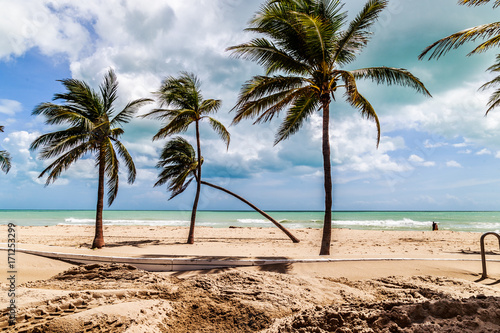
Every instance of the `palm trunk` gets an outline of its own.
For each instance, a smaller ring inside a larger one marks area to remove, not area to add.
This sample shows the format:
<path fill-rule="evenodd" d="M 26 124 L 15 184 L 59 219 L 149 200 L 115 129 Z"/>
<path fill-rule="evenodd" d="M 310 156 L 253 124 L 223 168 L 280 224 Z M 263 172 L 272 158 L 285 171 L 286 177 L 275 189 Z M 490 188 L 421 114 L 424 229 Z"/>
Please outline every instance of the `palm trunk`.
<path fill-rule="evenodd" d="M 105 170 L 104 155 L 104 151 L 102 148 L 100 151 L 99 161 L 98 190 L 98 195 L 96 211 L 96 216 L 95 235 L 92 246 L 92 249 L 96 248 L 101 249 L 105 244 L 103 234 L 103 223 L 102 216 L 103 212 L 104 186 Z"/>
<path fill-rule="evenodd" d="M 325 210 L 323 232 L 321 244 L 320 255 L 330 255 L 331 238 L 332 228 L 332 185 L 331 168 L 330 153 L 329 130 L 329 108 L 330 96 L 327 94 L 321 96 L 323 111 L 323 129 L 322 146 L 324 170 L 325 207 Z"/>
<path fill-rule="evenodd" d="M 191 217 L 189 233 L 187 243 L 192 245 L 194 242 L 194 232 L 195 224 L 197 209 L 201 188 L 201 183 L 197 181 L 197 186 L 195 198 L 193 205 Z M 199 127 L 199 123 L 200 122 L 196 121 L 196 129 L 197 151 L 197 158 L 198 162 L 197 171 L 197 179 L 201 180 L 201 151 L 200 140 Z"/>
<path fill-rule="evenodd" d="M 242 201 L 248 205 L 256 211 L 268 219 L 287 235 L 294 243 L 299 243 L 300 241 L 284 227 L 270 216 L 266 213 L 242 197 L 226 189 L 216 185 L 203 181 L 201 181 L 201 184 L 209 186 L 222 191 L 231 195 Z"/>

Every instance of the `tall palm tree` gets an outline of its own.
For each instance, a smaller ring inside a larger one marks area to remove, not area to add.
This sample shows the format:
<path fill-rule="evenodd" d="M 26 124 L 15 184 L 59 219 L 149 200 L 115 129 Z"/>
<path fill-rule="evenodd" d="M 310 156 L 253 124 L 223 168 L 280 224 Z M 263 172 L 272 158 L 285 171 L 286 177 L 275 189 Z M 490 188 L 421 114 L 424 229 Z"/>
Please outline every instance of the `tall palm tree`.
<path fill-rule="evenodd" d="M 167 187 L 172 194 L 170 198 L 171 199 L 183 192 L 194 179 L 199 183 L 222 191 L 238 199 L 246 204 L 269 220 L 287 235 L 295 244 L 300 241 L 278 222 L 269 215 L 257 207 L 247 200 L 231 191 L 217 185 L 201 180 L 197 176 L 197 171 L 199 165 L 194 148 L 186 140 L 181 137 L 177 137 L 167 142 L 161 154 L 157 167 L 161 169 L 158 179 L 154 186 L 159 186 L 167 184 Z M 203 164 L 203 157 L 201 157 L 201 164 Z"/>
<path fill-rule="evenodd" d="M 6 173 L 8 173 L 11 167 L 11 158 L 9 153 L 5 150 L 0 150 L 0 170 L 1 170 Z M 3 132 L 4 130 L 4 126 L 0 126 L 0 132 Z"/>
<path fill-rule="evenodd" d="M 419 56 L 420 61 L 429 55 L 429 60 L 434 58 L 438 59 L 452 49 L 456 49 L 467 42 L 473 42 L 477 40 L 485 40 L 473 49 L 468 56 L 484 52 L 492 48 L 500 45 L 500 21 L 469 28 L 455 33 L 439 40 L 428 46 Z M 500 89 L 497 89 L 490 97 L 486 116 L 491 110 L 500 105 Z M 490 2 L 490 0 L 459 0 L 459 4 L 471 6 L 476 6 L 485 4 Z M 493 80 L 489 81 L 479 88 L 483 90 L 493 86 L 497 86 L 500 82 L 500 76 L 496 76 Z M 500 71 L 500 55 L 497 55 L 495 64 L 488 68 L 489 71 L 496 74 Z M 495 0 L 493 8 L 500 6 L 500 0 Z"/>
<path fill-rule="evenodd" d="M 237 123 L 246 118 L 256 118 L 256 123 L 269 121 L 283 110 L 287 109 L 285 118 L 278 130 L 275 140 L 275 144 L 289 137 L 300 129 L 306 119 L 316 111 L 322 112 L 323 122 L 323 134 L 322 143 L 325 198 L 325 211 L 323 233 L 320 255 L 330 254 L 331 231 L 332 184 L 329 133 L 330 102 L 341 89 L 347 101 L 365 117 L 374 121 L 378 130 L 377 147 L 380 140 L 380 126 L 377 114 L 368 100 L 359 93 L 356 84 L 356 79 L 370 79 L 378 84 L 396 84 L 410 87 L 421 93 L 430 96 L 422 82 L 405 69 L 384 67 L 375 67 L 352 70 L 343 69 L 355 60 L 357 55 L 366 45 L 370 38 L 370 28 L 376 21 L 382 11 L 388 5 L 386 0 L 370 0 L 349 25 L 345 26 L 347 15 L 342 9 L 343 5 L 339 0 L 267 0 L 249 23 L 248 31 L 260 36 L 246 43 L 228 48 L 234 56 L 252 60 L 264 67 L 265 75 L 255 76 L 245 83 L 241 90 L 235 108 L 236 114 L 232 123 Z"/>
<path fill-rule="evenodd" d="M 230 135 L 224 125 L 209 115 L 217 112 L 220 108 L 221 104 L 221 100 L 209 99 L 204 100 L 200 89 L 201 83 L 193 73 L 181 72 L 179 77 L 169 76 L 163 81 L 159 90 L 155 93 L 157 97 L 160 108 L 154 110 L 144 116 L 166 121 L 166 123 L 153 138 L 153 140 L 161 139 L 171 135 L 185 132 L 193 122 L 195 126 L 195 131 L 197 155 L 198 162 L 200 162 L 201 156 L 200 131 L 199 127 L 202 120 L 207 119 L 212 128 L 229 147 Z M 194 232 L 197 209 L 202 184 L 198 182 L 191 216 L 189 233 L 187 243 L 194 244 Z M 201 174 L 201 163 L 198 163 L 197 174 L 198 179 L 202 179 Z"/>
<path fill-rule="evenodd" d="M 41 159 L 55 159 L 46 169 L 41 172 L 39 178 L 48 173 L 46 186 L 53 182 L 67 169 L 78 160 L 88 154 L 92 154 L 95 160 L 95 164 L 98 169 L 98 196 L 97 200 L 95 237 L 91 248 L 101 248 L 105 245 L 104 241 L 102 219 L 104 191 L 105 186 L 104 181 L 107 177 L 107 190 L 108 205 L 110 206 L 117 196 L 119 183 L 119 160 L 118 156 L 122 158 L 128 173 L 128 183 L 134 183 L 136 175 L 136 171 L 133 159 L 119 138 L 124 132 L 120 125 L 128 123 L 140 107 L 153 100 L 147 99 L 137 99 L 130 102 L 119 112 L 115 112 L 113 103 L 116 101 L 118 84 L 114 71 L 110 69 L 105 76 L 98 93 L 83 81 L 72 79 L 60 80 L 68 92 L 53 95 L 54 99 L 64 101 L 63 105 L 48 102 L 40 104 L 33 110 L 32 114 L 45 116 L 47 125 L 67 125 L 67 128 L 42 135 L 32 142 L 30 150 L 42 149 L 39 155 Z"/>

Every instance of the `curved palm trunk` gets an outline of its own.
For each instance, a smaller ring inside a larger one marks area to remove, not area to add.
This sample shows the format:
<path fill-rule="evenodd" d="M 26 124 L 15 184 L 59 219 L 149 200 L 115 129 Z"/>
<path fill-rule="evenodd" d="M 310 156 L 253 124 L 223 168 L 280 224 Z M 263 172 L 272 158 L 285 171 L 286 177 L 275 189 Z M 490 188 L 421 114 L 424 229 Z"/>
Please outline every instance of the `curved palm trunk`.
<path fill-rule="evenodd" d="M 103 220 L 102 220 L 104 192 L 105 165 L 104 160 L 104 151 L 101 147 L 100 151 L 99 162 L 98 197 L 96 211 L 96 216 L 95 235 L 91 249 L 97 248 L 100 249 L 105 245 L 103 234 Z"/>
<path fill-rule="evenodd" d="M 322 146 L 324 170 L 325 205 L 325 210 L 323 232 L 321 244 L 320 255 L 329 255 L 330 253 L 332 226 L 332 185 L 331 168 L 330 153 L 329 130 L 329 108 L 330 98 L 329 94 L 323 94 L 321 98 L 323 110 L 323 129 Z"/>
<path fill-rule="evenodd" d="M 220 190 L 233 196 L 242 201 L 248 205 L 256 211 L 265 217 L 278 227 L 281 230 L 295 243 L 299 243 L 300 241 L 284 227 L 270 216 L 266 213 L 242 197 L 226 189 L 216 185 L 203 181 L 201 181 L 201 184 L 209 186 L 216 189 Z"/>
<path fill-rule="evenodd" d="M 197 209 L 201 188 L 201 183 L 197 181 L 197 186 L 195 198 L 193 205 L 191 217 L 189 233 L 187 243 L 192 245 L 194 242 L 194 232 L 195 224 Z M 200 140 L 199 127 L 199 123 L 200 122 L 196 121 L 196 129 L 197 151 L 197 157 L 198 161 L 197 172 L 197 179 L 201 179 L 201 153 Z"/>

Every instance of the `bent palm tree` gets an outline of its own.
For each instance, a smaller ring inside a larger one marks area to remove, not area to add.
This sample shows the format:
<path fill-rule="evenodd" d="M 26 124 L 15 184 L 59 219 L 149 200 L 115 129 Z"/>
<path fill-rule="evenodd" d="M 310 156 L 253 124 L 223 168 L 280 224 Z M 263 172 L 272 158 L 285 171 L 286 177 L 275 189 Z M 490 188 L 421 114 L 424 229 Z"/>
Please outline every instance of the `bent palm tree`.
<path fill-rule="evenodd" d="M 325 211 L 323 233 L 320 255 L 330 254 L 331 232 L 332 184 L 329 133 L 329 124 L 330 102 L 341 88 L 345 91 L 344 96 L 351 106 L 359 110 L 362 116 L 375 121 L 378 133 L 377 146 L 380 140 L 380 124 L 376 113 L 371 104 L 357 90 L 356 79 L 370 79 L 378 84 L 396 84 L 413 88 L 419 92 L 431 96 L 422 83 L 406 69 L 383 67 L 374 67 L 355 70 L 346 70 L 342 68 L 354 61 L 357 55 L 369 41 L 371 27 L 387 4 L 386 0 L 370 0 L 344 31 L 347 14 L 341 11 L 343 5 L 337 0 L 267 0 L 251 21 L 247 30 L 262 36 L 247 43 L 228 48 L 235 56 L 255 61 L 264 67 L 266 74 L 261 76 L 255 76 L 242 87 L 235 109 L 236 114 L 232 123 L 237 123 L 246 118 L 257 118 L 255 123 L 266 122 L 279 114 L 282 110 L 287 109 L 285 118 L 278 130 L 275 140 L 276 144 L 297 132 L 309 116 L 316 111 L 322 112 L 323 118 L 322 150 L 323 158 L 325 201 Z"/>
<path fill-rule="evenodd" d="M 162 169 L 154 186 L 160 186 L 168 183 L 167 187 L 172 193 L 171 199 L 183 192 L 194 179 L 199 183 L 222 191 L 242 201 L 269 220 L 287 235 L 295 244 L 300 241 L 278 222 L 266 213 L 242 197 L 224 188 L 199 179 L 197 176 L 198 165 L 203 163 L 203 157 L 199 164 L 194 149 L 186 140 L 180 137 L 176 137 L 166 144 L 161 154 L 160 160 L 156 166 Z"/>
<path fill-rule="evenodd" d="M 119 155 L 123 160 L 128 173 L 128 183 L 133 183 L 136 176 L 136 171 L 134 163 L 128 151 L 119 139 L 125 131 L 119 125 L 129 122 L 140 107 L 152 100 L 148 99 L 139 99 L 129 102 L 120 112 L 115 113 L 113 105 L 117 98 L 118 82 L 113 70 L 109 70 L 100 86 L 99 94 L 83 81 L 72 79 L 60 80 L 68 92 L 54 95 L 54 100 L 62 100 L 66 104 L 42 103 L 34 108 L 32 115 L 42 115 L 46 117 L 46 124 L 53 125 L 68 125 L 68 128 L 51 133 L 43 134 L 32 142 L 30 150 L 42 149 L 39 156 L 42 160 L 56 158 L 46 169 L 41 172 L 39 178 L 48 173 L 46 186 L 53 182 L 66 170 L 79 159 L 88 154 L 92 154 L 95 160 L 95 164 L 98 169 L 98 195 L 96 211 L 96 218 L 95 237 L 92 244 L 92 248 L 102 248 L 104 244 L 102 219 L 104 190 L 104 181 L 107 177 L 108 196 L 108 205 L 112 204 L 118 194 L 119 176 Z"/>
<path fill-rule="evenodd" d="M 485 40 L 473 49 L 468 56 L 484 52 L 492 48 L 500 45 L 500 21 L 469 28 L 450 35 L 439 40 L 428 46 L 419 56 L 419 60 L 423 59 L 429 54 L 429 60 L 434 58 L 437 59 L 444 55 L 451 50 L 458 48 L 467 42 L 473 42 L 477 40 Z M 493 109 L 500 104 L 500 89 L 497 89 L 491 96 L 488 105 L 486 115 Z M 490 2 L 490 0 L 459 0 L 459 4 L 471 6 L 476 6 L 485 4 Z M 496 77 L 479 88 L 483 90 L 496 85 L 500 84 L 500 76 Z M 500 71 L 500 55 L 497 55 L 495 64 L 487 69 L 491 72 L 496 73 Z M 495 0 L 493 8 L 500 6 L 500 0 Z"/>
<path fill-rule="evenodd" d="M 207 119 L 212 128 L 229 147 L 230 134 L 221 122 L 207 115 L 217 112 L 221 105 L 221 100 L 210 99 L 204 100 L 200 88 L 201 83 L 193 73 L 182 72 L 179 77 L 168 76 L 163 82 L 158 92 L 156 92 L 160 108 L 155 109 L 142 117 L 152 117 L 161 120 L 166 120 L 167 124 L 158 131 L 153 140 L 161 139 L 171 135 L 181 133 L 186 131 L 193 122 L 195 125 L 195 131 L 198 167 L 197 170 L 197 178 L 201 180 L 201 156 L 200 133 L 199 127 L 200 121 Z M 197 188 L 192 210 L 189 233 L 187 243 L 194 244 L 194 232 L 197 209 L 200 193 L 201 185 L 198 181 Z"/>
<path fill-rule="evenodd" d="M 1 170 L 6 173 L 8 173 L 11 167 L 11 161 L 10 154 L 5 150 L 0 150 L 0 170 Z M 3 132 L 4 130 L 4 126 L 0 126 L 0 132 Z"/>

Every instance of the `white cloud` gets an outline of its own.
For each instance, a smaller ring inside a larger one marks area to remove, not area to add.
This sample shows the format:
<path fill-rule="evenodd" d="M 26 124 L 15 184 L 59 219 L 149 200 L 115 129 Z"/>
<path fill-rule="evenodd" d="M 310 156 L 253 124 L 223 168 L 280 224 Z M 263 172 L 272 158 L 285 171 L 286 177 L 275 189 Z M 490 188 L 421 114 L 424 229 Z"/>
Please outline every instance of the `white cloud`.
<path fill-rule="evenodd" d="M 0 99 L 0 113 L 5 114 L 11 116 L 21 111 L 22 110 L 22 106 L 20 102 L 13 100 L 4 99 Z"/>
<path fill-rule="evenodd" d="M 461 164 L 453 160 L 449 160 L 451 161 L 447 161 L 446 164 L 447 167 L 452 167 L 461 168 L 462 166 Z"/>
<path fill-rule="evenodd" d="M 409 157 L 408 161 L 414 165 L 415 165 L 427 167 L 435 166 L 435 162 L 431 161 L 425 161 L 424 159 L 417 155 L 414 154 Z"/>
<path fill-rule="evenodd" d="M 481 150 L 476 153 L 476 155 L 491 155 L 492 153 L 491 151 L 485 148 Z"/>

